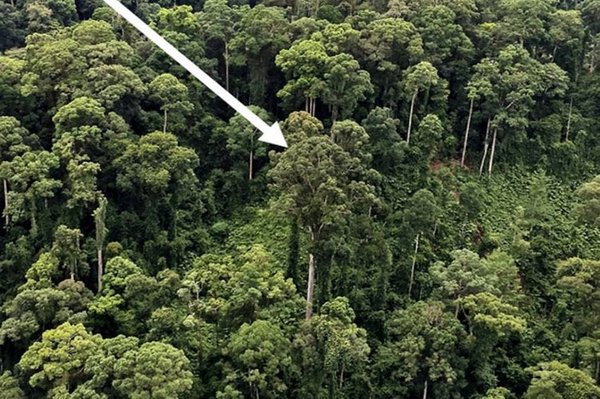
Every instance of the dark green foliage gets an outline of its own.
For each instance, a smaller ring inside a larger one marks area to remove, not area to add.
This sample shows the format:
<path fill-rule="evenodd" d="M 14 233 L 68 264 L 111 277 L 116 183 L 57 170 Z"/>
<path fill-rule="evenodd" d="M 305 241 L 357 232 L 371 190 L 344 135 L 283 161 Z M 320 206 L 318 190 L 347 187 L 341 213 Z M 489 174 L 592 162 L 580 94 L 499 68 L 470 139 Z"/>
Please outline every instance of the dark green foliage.
<path fill-rule="evenodd" d="M 290 147 L 283 151 L 258 140 L 262 134 L 99 0 L 3 0 L 0 11 L 0 399 L 251 398 L 600 399 L 600 176 L 600 22 L 600 0 L 365 0 L 286 0 L 128 1 L 124 3 L 268 124 L 278 121 Z"/>

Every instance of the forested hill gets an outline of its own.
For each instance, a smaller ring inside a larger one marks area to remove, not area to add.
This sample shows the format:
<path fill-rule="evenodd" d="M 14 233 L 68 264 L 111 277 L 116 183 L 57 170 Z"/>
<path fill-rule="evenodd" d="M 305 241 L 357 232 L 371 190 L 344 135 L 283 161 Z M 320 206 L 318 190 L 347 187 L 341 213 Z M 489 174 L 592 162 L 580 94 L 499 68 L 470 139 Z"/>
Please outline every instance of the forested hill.
<path fill-rule="evenodd" d="M 243 0 L 127 0 L 126 5 L 269 124 L 279 121 L 290 148 L 284 150 L 258 141 L 258 131 L 99 0 L 0 0 L 0 399 L 200 399 L 204 398 L 393 399 L 600 399 L 600 176 L 600 18 L 600 0 L 265 0 L 248 4 Z"/>

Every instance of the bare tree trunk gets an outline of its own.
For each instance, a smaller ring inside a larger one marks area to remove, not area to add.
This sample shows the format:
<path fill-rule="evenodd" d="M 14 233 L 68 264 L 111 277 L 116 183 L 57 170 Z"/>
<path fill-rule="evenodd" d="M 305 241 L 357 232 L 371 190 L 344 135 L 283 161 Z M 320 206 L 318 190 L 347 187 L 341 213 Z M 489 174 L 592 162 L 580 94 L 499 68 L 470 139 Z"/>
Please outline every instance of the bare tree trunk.
<path fill-rule="evenodd" d="M 102 285 L 103 269 L 103 252 L 102 247 L 98 247 L 100 248 L 97 248 L 97 258 L 98 266 L 97 264 L 98 291 L 99 293 L 102 289 Z"/>
<path fill-rule="evenodd" d="M 407 136 L 407 144 L 411 143 L 410 142 L 410 139 L 412 127 L 412 122 L 414 110 L 415 101 L 418 94 L 418 89 L 413 95 L 411 100 L 411 104 L 410 108 L 408 125 Z"/>
<path fill-rule="evenodd" d="M 5 227 L 8 227 L 10 220 L 8 213 L 7 214 L 9 204 L 8 195 L 8 183 L 6 179 L 3 179 L 3 183 L 4 201 L 5 222 Z"/>
<path fill-rule="evenodd" d="M 253 152 L 254 151 L 250 150 L 249 157 L 249 180 L 251 181 L 253 178 Z"/>
<path fill-rule="evenodd" d="M 164 113 L 164 120 L 163 129 L 163 133 L 166 133 L 167 129 L 167 120 L 168 112 L 165 108 Z"/>
<path fill-rule="evenodd" d="M 568 118 L 566 130 L 566 136 L 565 141 L 569 141 L 570 130 L 571 126 L 572 115 L 573 101 L 573 97 L 571 97 L 570 101 Z"/>
<path fill-rule="evenodd" d="M 230 83 L 229 82 L 230 79 L 229 74 L 230 76 L 229 67 L 229 56 L 228 43 L 226 40 L 224 43 L 224 52 L 225 72 L 225 80 L 226 90 L 229 91 L 229 87 Z"/>
<path fill-rule="evenodd" d="M 312 312 L 314 289 L 315 263 L 314 254 L 310 253 L 309 256 L 309 263 L 308 278 L 306 299 L 307 303 L 306 304 L 306 316 L 305 314 L 306 321 L 312 317 Z"/>
<path fill-rule="evenodd" d="M 469 134 L 471 123 L 473 111 L 474 103 L 474 99 L 475 98 L 471 99 L 469 112 L 465 134 L 462 153 L 461 160 L 461 167 L 464 167 L 465 160 L 468 141 Z"/>
<path fill-rule="evenodd" d="M 306 98 L 305 101 L 305 112 L 310 113 L 309 102 L 310 101 L 309 98 Z"/>
<path fill-rule="evenodd" d="M 416 264 L 416 259 L 418 251 L 420 234 L 417 234 L 416 238 L 415 239 L 415 248 L 412 261 L 410 278 L 409 282 L 408 297 L 410 298 L 411 296 L 414 279 L 415 268 Z"/>
<path fill-rule="evenodd" d="M 426 379 L 425 381 L 423 395 L 423 399 L 427 399 L 428 393 L 428 380 Z"/>
<path fill-rule="evenodd" d="M 491 123 L 491 119 L 489 117 L 488 120 L 486 129 L 486 133 L 484 143 L 484 151 L 479 170 L 479 175 L 481 176 L 483 172 L 485 161 L 486 159 L 489 146 L 489 135 Z"/>
<path fill-rule="evenodd" d="M 488 176 L 492 176 L 491 175 L 493 169 L 493 165 L 495 153 L 496 144 L 497 140 L 497 127 L 495 127 L 493 133 L 492 145 L 491 150 L 488 168 Z"/>
<path fill-rule="evenodd" d="M 332 129 L 333 127 L 333 126 L 336 122 L 338 117 L 339 109 L 339 108 L 337 105 L 332 107 Z"/>

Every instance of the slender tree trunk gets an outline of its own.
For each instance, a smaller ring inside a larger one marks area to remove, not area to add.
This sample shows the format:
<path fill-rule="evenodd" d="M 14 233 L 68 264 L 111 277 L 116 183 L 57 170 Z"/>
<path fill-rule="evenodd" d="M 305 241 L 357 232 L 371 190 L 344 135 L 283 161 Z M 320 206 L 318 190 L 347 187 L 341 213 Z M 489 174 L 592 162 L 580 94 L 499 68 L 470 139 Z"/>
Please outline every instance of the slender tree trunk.
<path fill-rule="evenodd" d="M 483 172 L 485 161 L 486 159 L 489 146 L 489 135 L 491 123 L 491 119 L 489 117 L 488 120 L 486 129 L 486 133 L 484 143 L 484 150 L 479 170 L 479 175 L 481 176 Z"/>
<path fill-rule="evenodd" d="M 165 108 L 164 113 L 164 120 L 163 129 L 163 133 L 166 133 L 167 129 L 167 122 L 168 112 Z"/>
<path fill-rule="evenodd" d="M 336 122 L 338 117 L 339 109 L 340 108 L 336 105 L 332 107 L 332 129 L 333 127 L 333 126 Z"/>
<path fill-rule="evenodd" d="M 97 256 L 98 266 L 97 264 L 98 291 L 99 293 L 102 289 L 102 285 L 103 267 L 103 252 L 102 247 L 98 247 L 97 250 Z"/>
<path fill-rule="evenodd" d="M 311 17 L 314 17 L 317 13 L 320 7 L 320 0 L 316 0 L 315 2 L 315 6 L 313 11 Z"/>
<path fill-rule="evenodd" d="M 35 199 L 31 199 L 31 232 L 33 236 L 37 235 L 37 231 L 38 229 L 37 224 L 37 220 L 36 215 L 37 209 L 35 201 Z"/>
<path fill-rule="evenodd" d="M 249 157 L 249 180 L 251 181 L 253 178 L 253 152 L 254 151 L 250 150 Z"/>
<path fill-rule="evenodd" d="M 426 379 L 425 381 L 423 395 L 423 399 L 427 399 L 428 395 L 428 380 Z"/>
<path fill-rule="evenodd" d="M 229 87 L 230 83 L 229 82 L 230 78 L 229 65 L 229 56 L 228 43 L 226 40 L 224 43 L 224 52 L 225 72 L 225 80 L 226 90 L 229 91 Z"/>
<path fill-rule="evenodd" d="M 7 214 L 9 204 L 8 195 L 8 183 L 6 179 L 3 179 L 3 184 L 4 202 L 5 222 L 5 227 L 8 227 L 10 220 L 8 213 Z"/>
<path fill-rule="evenodd" d="M 412 290 L 414 279 L 415 270 L 417 253 L 418 253 L 419 243 L 420 234 L 417 234 L 416 238 L 415 239 L 415 248 L 412 261 L 410 278 L 409 283 L 408 296 L 410 299 L 412 292 Z"/>
<path fill-rule="evenodd" d="M 411 100 L 411 104 L 410 108 L 408 125 L 407 136 L 407 144 L 410 144 L 410 139 L 412 127 L 412 122 L 414 110 L 414 106 L 416 101 L 416 98 L 418 94 L 418 89 L 413 95 Z"/>
<path fill-rule="evenodd" d="M 305 101 L 305 112 L 310 113 L 309 102 L 310 101 L 309 98 L 306 98 Z"/>
<path fill-rule="evenodd" d="M 313 253 L 309 253 L 309 263 L 308 278 L 306 299 L 307 303 L 306 304 L 306 312 L 305 316 L 306 320 L 310 319 L 312 317 L 312 313 L 314 290 L 315 264 L 315 261 Z"/>
<path fill-rule="evenodd" d="M 492 145 L 491 150 L 488 168 L 488 174 L 490 177 L 493 169 L 493 165 L 495 153 L 496 144 L 497 140 L 497 127 L 495 127 L 493 133 Z"/>
<path fill-rule="evenodd" d="M 473 111 L 474 103 L 474 97 L 470 102 L 469 114 L 468 117 L 464 140 L 462 153 L 461 160 L 461 167 L 464 167 L 466 154 L 467 147 L 469 134 L 471 123 Z"/>
<path fill-rule="evenodd" d="M 572 115 L 573 101 L 573 97 L 571 97 L 570 101 L 568 118 L 567 123 L 566 132 L 566 136 L 565 141 L 569 141 L 570 130 L 571 126 Z"/>

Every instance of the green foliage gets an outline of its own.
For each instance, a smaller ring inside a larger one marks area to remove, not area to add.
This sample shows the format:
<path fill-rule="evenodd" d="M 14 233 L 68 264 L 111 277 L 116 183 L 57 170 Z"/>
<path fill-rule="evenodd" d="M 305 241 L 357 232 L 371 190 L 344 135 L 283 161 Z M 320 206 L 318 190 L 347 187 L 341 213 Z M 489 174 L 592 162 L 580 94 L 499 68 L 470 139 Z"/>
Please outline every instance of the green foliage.
<path fill-rule="evenodd" d="M 332 398 L 598 398 L 600 355 L 598 304 L 600 241 L 599 139 L 600 115 L 600 0 L 394 0 L 388 1 L 288 0 L 126 1 L 128 7 L 269 125 L 278 121 L 290 148 L 273 148 L 259 140 L 261 133 L 105 5 L 95 0 L 7 0 L 0 4 L 0 185 L 0 398 Z"/>
<path fill-rule="evenodd" d="M 560 398 L 571 399 L 596 398 L 600 397 L 600 389 L 594 383 L 593 379 L 584 373 L 554 360 L 553 362 L 543 363 L 531 368 L 533 376 L 532 382 L 524 397 L 528 399 L 541 398 Z"/>

